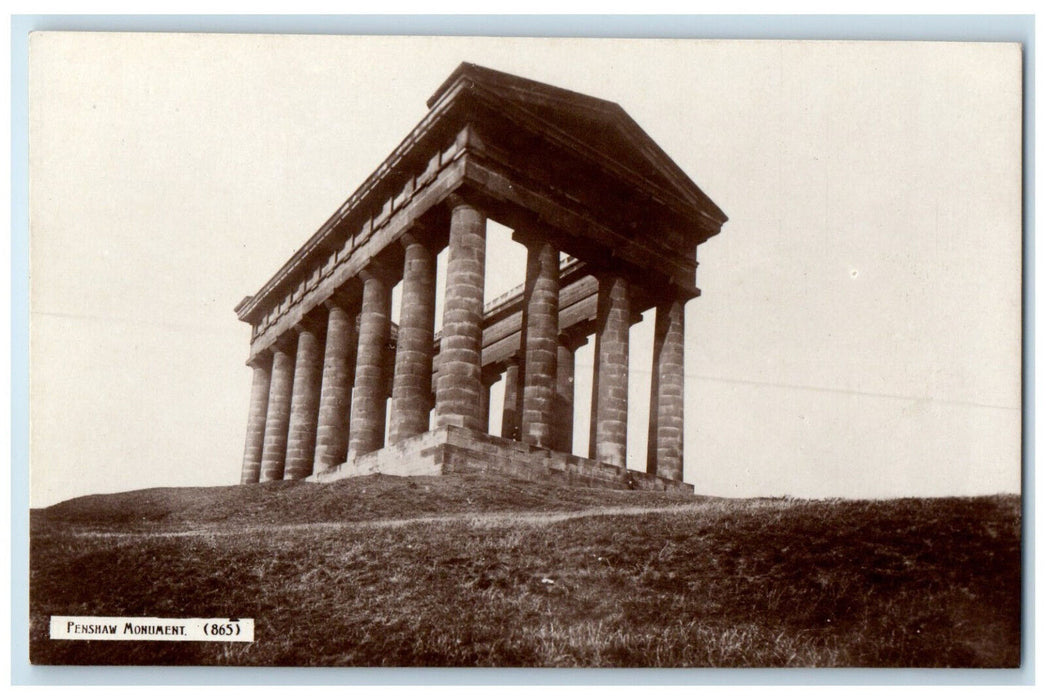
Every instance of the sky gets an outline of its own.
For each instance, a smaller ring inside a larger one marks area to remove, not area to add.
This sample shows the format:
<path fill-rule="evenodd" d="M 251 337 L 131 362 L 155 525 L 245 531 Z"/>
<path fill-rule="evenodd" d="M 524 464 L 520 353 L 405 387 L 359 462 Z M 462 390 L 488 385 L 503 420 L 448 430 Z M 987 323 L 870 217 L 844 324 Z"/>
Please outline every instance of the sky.
<path fill-rule="evenodd" d="M 720 496 L 879 497 L 983 494 L 1020 491 L 1021 95 L 1019 46 L 998 44 L 190 35 L 35 33 L 30 42 L 30 330 L 31 506 L 43 506 L 79 495 L 154 487 L 234 484 L 239 479 L 251 378 L 246 361 L 250 334 L 231 309 L 256 291 L 386 157 L 426 112 L 425 101 L 460 62 L 467 61 L 617 102 L 730 217 L 720 234 L 698 248 L 700 296 L 686 306 L 685 478 L 700 493 Z M 650 313 L 631 332 L 629 467 L 644 469 L 652 319 Z M 523 281 L 523 256 L 505 228 L 492 221 L 488 229 L 488 299 Z M 592 344 L 577 352 L 576 451 L 585 453 Z M 502 390 L 495 385 L 491 403 L 496 417 Z"/>

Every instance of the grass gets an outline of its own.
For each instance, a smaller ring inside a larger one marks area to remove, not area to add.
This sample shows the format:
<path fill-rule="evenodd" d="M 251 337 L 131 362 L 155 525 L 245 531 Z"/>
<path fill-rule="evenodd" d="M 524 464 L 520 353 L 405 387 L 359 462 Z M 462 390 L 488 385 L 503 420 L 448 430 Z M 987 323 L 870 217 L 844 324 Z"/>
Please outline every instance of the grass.
<path fill-rule="evenodd" d="M 77 499 L 31 514 L 31 658 L 34 663 L 433 666 L 915 666 L 1014 667 L 1020 662 L 1020 504 L 1017 496 L 879 501 L 730 500 L 571 488 L 488 476 L 419 478 L 369 477 L 324 485 L 295 483 L 204 489 L 163 489 Z M 254 644 L 51 641 L 46 636 L 51 614 L 256 618 Z"/>

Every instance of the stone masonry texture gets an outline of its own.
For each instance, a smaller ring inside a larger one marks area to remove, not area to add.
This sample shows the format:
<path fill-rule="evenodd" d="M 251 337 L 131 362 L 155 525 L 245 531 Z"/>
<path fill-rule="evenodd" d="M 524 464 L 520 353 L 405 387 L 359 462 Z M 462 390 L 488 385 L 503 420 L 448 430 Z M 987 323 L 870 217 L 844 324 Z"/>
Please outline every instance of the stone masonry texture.
<path fill-rule="evenodd" d="M 350 417 L 348 456 L 350 460 L 359 455 L 365 454 L 382 447 L 385 434 L 386 402 L 386 350 L 390 329 L 390 285 L 385 274 L 380 271 L 369 271 L 363 275 L 363 291 L 360 318 L 355 380 Z"/>
<path fill-rule="evenodd" d="M 522 351 L 525 355 L 521 423 L 521 436 L 524 442 L 541 447 L 552 447 L 553 439 L 558 337 L 559 253 L 549 241 L 535 240 L 529 243 L 525 288 L 523 296 Z"/>
<path fill-rule="evenodd" d="M 651 388 L 647 471 L 667 479 L 683 480 L 684 364 L 684 304 L 682 300 L 675 299 L 658 305 L 656 312 Z"/>
<path fill-rule="evenodd" d="M 599 394 L 598 392 L 600 373 L 599 356 L 600 358 L 600 335 L 597 330 L 594 337 L 594 351 L 590 400 L 589 439 L 588 457 L 591 459 L 596 459 L 596 445 L 597 421 Z"/>
<path fill-rule="evenodd" d="M 485 263 L 486 223 L 482 212 L 465 202 L 455 199 L 451 215 L 443 324 L 436 392 L 436 426 L 455 425 L 475 430 L 482 429 L 480 413 L 482 328 Z"/>
<path fill-rule="evenodd" d="M 248 423 L 241 477 L 242 484 L 259 482 L 264 442 L 265 428 L 271 377 L 271 355 L 267 354 L 254 361 Z"/>
<path fill-rule="evenodd" d="M 429 412 L 432 399 L 433 338 L 435 297 L 435 255 L 425 244 L 407 235 L 405 247 L 400 317 L 392 389 L 389 441 L 393 444 L 403 439 L 427 431 L 429 426 Z"/>
<path fill-rule="evenodd" d="M 484 381 L 481 386 L 480 399 L 480 414 L 481 428 L 484 432 L 489 431 L 490 419 L 490 402 L 491 386 L 488 382 Z"/>
<path fill-rule="evenodd" d="M 332 301 L 328 303 L 328 318 L 317 432 L 317 441 L 313 472 L 317 473 L 331 468 L 345 461 L 347 456 L 350 405 L 355 368 L 356 344 L 356 317 L 341 305 Z"/>
<path fill-rule="evenodd" d="M 516 476 L 622 488 L 684 489 L 684 305 L 696 296 L 697 247 L 719 233 L 728 217 L 619 109 L 608 110 L 602 100 L 463 62 L 428 101 L 429 112 L 382 163 L 254 295 L 242 298 L 233 311 L 252 328 L 248 364 L 254 369 L 240 481 L 244 483 L 282 479 L 326 480 L 390 469 L 406 474 L 496 470 Z M 656 309 L 645 455 L 628 455 L 630 327 L 648 310 Z M 505 226 L 528 251 L 524 284 L 484 306 L 487 217 Z M 589 421 L 587 458 L 573 455 L 576 350 L 594 335 Z M 491 385 L 504 376 L 501 437 L 491 436 Z M 437 299 L 436 260 L 446 255 L 446 291 Z M 391 290 L 402 279 L 398 324 L 392 324 Z M 436 306 L 443 317 L 439 340 L 434 335 Z"/>
<path fill-rule="evenodd" d="M 284 479 L 303 479 L 312 473 L 315 452 L 316 434 L 323 360 L 323 340 L 321 335 L 314 327 L 303 327 L 299 329 L 296 360 L 287 443 Z"/>
<path fill-rule="evenodd" d="M 453 426 L 447 426 L 418 435 L 364 456 L 354 462 L 343 465 L 337 470 L 313 476 L 310 481 L 326 482 L 378 473 L 400 476 L 414 476 L 456 473 L 500 473 L 527 480 L 566 483 L 580 486 L 693 494 L 693 486 L 684 483 L 666 480 L 644 472 L 638 472 L 591 460 Z"/>
<path fill-rule="evenodd" d="M 553 449 L 568 453 L 572 452 L 573 446 L 574 373 L 575 369 L 575 349 L 562 338 L 557 344 L 556 383 L 555 396 Z"/>
<path fill-rule="evenodd" d="M 272 378 L 270 386 L 261 469 L 261 481 L 282 480 L 284 473 L 287 439 L 295 359 L 288 349 L 278 347 L 273 350 Z"/>
<path fill-rule="evenodd" d="M 599 340 L 597 344 L 599 371 L 598 384 L 593 397 L 597 399 L 595 409 L 595 460 L 622 467 L 626 466 L 627 450 L 629 336 L 631 310 L 628 282 L 623 276 L 608 274 L 600 279 L 598 322 L 600 326 L 598 333 Z"/>
<path fill-rule="evenodd" d="M 504 392 L 501 436 L 510 439 L 518 439 L 519 431 L 518 399 L 519 383 L 519 367 L 517 362 L 511 362 L 506 368 L 504 376 Z"/>

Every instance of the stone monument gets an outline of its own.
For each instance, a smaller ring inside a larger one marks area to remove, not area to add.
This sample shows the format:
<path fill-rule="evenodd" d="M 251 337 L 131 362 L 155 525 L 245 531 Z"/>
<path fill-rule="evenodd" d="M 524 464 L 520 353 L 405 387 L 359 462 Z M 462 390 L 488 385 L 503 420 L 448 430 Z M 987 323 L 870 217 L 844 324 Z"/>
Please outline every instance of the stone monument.
<path fill-rule="evenodd" d="M 463 62 L 428 100 L 429 112 L 393 152 L 256 294 L 242 300 L 234 310 L 252 329 L 248 363 L 254 371 L 241 483 L 302 478 L 324 481 L 378 472 L 397 475 L 485 472 L 595 486 L 693 492 L 683 481 L 684 405 L 684 304 L 701 293 L 695 286 L 697 246 L 719 232 L 727 217 L 617 104 Z M 656 308 L 647 459 L 641 471 L 627 466 L 629 329 L 645 310 Z M 506 225 L 528 252 L 523 288 L 484 304 L 486 219 Z M 573 455 L 574 352 L 591 337 L 595 340 L 589 455 Z M 436 255 L 448 248 L 441 332 L 435 333 Z M 501 436 L 489 435 L 490 386 L 505 381 Z M 391 289 L 400 282 L 402 303 L 398 326 L 391 323 Z"/>

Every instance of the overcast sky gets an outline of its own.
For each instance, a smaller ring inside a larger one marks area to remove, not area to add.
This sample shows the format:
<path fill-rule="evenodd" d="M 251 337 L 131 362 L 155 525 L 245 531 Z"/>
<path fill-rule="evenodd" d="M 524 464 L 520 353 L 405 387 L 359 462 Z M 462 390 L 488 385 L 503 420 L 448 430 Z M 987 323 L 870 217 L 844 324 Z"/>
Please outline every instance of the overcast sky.
<path fill-rule="evenodd" d="M 175 35 L 35 34 L 31 45 L 31 504 L 37 507 L 78 495 L 159 486 L 232 484 L 238 482 L 250 392 L 249 329 L 231 310 L 243 296 L 254 293 L 376 167 L 426 113 L 425 101 L 462 60 L 618 102 L 730 217 L 722 233 L 699 248 L 701 297 L 687 305 L 685 478 L 701 493 L 726 496 L 876 497 L 1020 491 L 1020 52 L 1014 45 L 521 39 Z M 632 329 L 630 467 L 644 469 L 652 323 L 649 318 Z M 522 256 L 501 226 L 491 225 L 487 298 L 523 280 Z M 578 451 L 586 446 L 591 344 L 578 354 Z"/>

